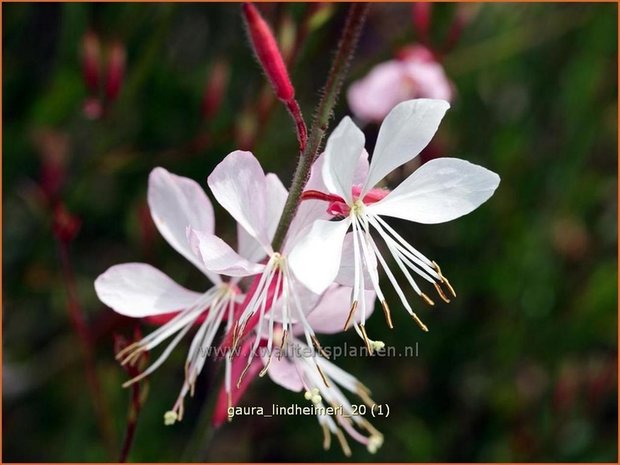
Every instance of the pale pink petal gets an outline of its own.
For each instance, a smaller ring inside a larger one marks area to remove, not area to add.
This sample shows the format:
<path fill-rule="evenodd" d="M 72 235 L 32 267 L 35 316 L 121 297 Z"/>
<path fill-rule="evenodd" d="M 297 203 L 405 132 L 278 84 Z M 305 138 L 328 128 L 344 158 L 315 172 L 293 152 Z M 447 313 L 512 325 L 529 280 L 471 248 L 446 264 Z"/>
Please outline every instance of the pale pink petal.
<path fill-rule="evenodd" d="M 127 263 L 113 266 L 95 280 L 95 288 L 98 298 L 105 304 L 120 314 L 137 318 L 164 314 L 182 310 L 192 305 L 201 297 L 200 293 L 191 291 L 179 285 L 162 272 L 150 265 L 142 263 Z"/>
<path fill-rule="evenodd" d="M 233 250 L 228 244 L 215 235 L 205 233 L 190 228 L 188 231 L 188 240 L 192 243 L 193 247 L 197 248 L 204 264 L 205 268 L 213 272 L 221 275 L 241 277 L 254 275 L 259 273 L 264 269 L 264 265 L 251 262 L 246 259 Z"/>
<path fill-rule="evenodd" d="M 347 95 L 349 106 L 356 117 L 368 122 L 381 122 L 395 105 L 411 97 L 411 85 L 406 78 L 401 61 L 393 60 L 375 66 L 364 78 L 353 83 L 349 88 Z"/>
<path fill-rule="evenodd" d="M 272 356 L 270 364 L 267 371 L 270 378 L 277 384 L 289 390 L 297 392 L 301 391 L 303 388 L 303 384 L 295 367 L 294 363 L 290 361 L 284 356 L 279 359 L 277 356 Z"/>
<path fill-rule="evenodd" d="M 445 100 L 417 99 L 403 102 L 394 107 L 385 119 L 380 129 L 375 148 L 370 165 L 368 177 L 364 186 L 363 193 L 367 192 L 371 189 L 384 177 L 394 169 L 416 157 L 420 152 L 432 139 L 445 113 L 450 106 Z"/>
<path fill-rule="evenodd" d="M 442 66 L 436 62 L 424 62 L 417 60 L 412 61 L 407 61 L 403 63 L 404 74 L 410 79 L 414 92 L 411 97 L 421 98 L 442 99 L 447 101 L 451 101 L 453 97 L 453 86 L 446 75 Z"/>
<path fill-rule="evenodd" d="M 191 251 L 187 242 L 185 232 L 187 225 L 211 234 L 214 232 L 214 217 L 213 208 L 203 189 L 193 180 L 170 173 L 163 168 L 159 167 L 152 170 L 149 177 L 148 194 L 148 202 L 153 220 L 162 235 L 170 245 L 200 269 L 204 269 L 200 260 Z M 209 278 L 214 279 L 218 282 L 217 277 L 209 276 Z"/>
<path fill-rule="evenodd" d="M 304 285 L 317 294 L 321 294 L 334 280 L 339 270 L 344 237 L 352 221 L 348 217 L 339 221 L 316 220 L 307 230 L 306 234 L 302 234 L 289 255 L 289 261 L 290 267 L 296 276 Z"/>
<path fill-rule="evenodd" d="M 452 220 L 471 212 L 491 197 L 500 182 L 499 176 L 490 170 L 463 160 L 454 158 L 439 158 L 430 161 L 421 166 L 381 201 L 367 207 L 369 212 L 427 224 L 440 223 Z"/>
<path fill-rule="evenodd" d="M 363 133 L 353 122 L 349 117 L 345 117 L 328 138 L 325 150 L 325 160 L 323 166 L 323 179 L 328 191 L 339 195 L 349 203 L 352 201 L 352 193 L 353 179 L 360 156 L 364 149 L 365 138 Z"/>
<path fill-rule="evenodd" d="M 212 191 L 215 198 L 231 215 L 241 225 L 266 249 L 270 249 L 269 240 L 266 225 L 266 210 L 267 200 L 265 175 L 259 163 L 251 152 L 241 151 L 236 151 L 231 153 L 219 163 L 208 178 L 208 184 Z"/>
<path fill-rule="evenodd" d="M 352 290 L 350 287 L 335 285 L 331 285 L 326 291 L 320 299 L 314 309 L 307 317 L 308 322 L 315 332 L 327 334 L 342 332 L 350 310 L 351 304 L 351 294 Z M 366 319 L 370 316 L 374 310 L 375 298 L 375 293 L 372 291 L 364 291 L 364 295 L 366 307 Z M 360 323 L 361 312 L 357 311 L 354 315 L 353 320 Z M 361 303 L 358 306 L 360 309 Z"/>

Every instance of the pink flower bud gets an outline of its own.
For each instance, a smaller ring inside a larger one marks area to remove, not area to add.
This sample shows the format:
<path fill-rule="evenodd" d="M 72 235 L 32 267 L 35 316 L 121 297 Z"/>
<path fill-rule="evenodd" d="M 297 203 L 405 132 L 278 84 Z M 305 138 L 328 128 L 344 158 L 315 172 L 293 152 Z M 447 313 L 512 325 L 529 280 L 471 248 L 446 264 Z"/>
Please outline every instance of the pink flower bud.
<path fill-rule="evenodd" d="M 243 13 L 253 49 L 271 84 L 278 98 L 286 102 L 294 98 L 294 89 L 290 80 L 287 69 L 275 39 L 271 30 L 254 5 L 250 3 L 243 3 Z"/>
<path fill-rule="evenodd" d="M 106 95 L 109 101 L 113 101 L 117 98 L 121 88 L 124 76 L 125 69 L 126 53 L 123 44 L 119 42 L 115 42 L 110 46 L 107 64 L 106 87 L 105 89 Z"/>
<path fill-rule="evenodd" d="M 412 3 L 412 20 L 415 31 L 420 41 L 424 42 L 428 42 L 429 40 L 430 23 L 433 3 L 422 2 L 424 3 Z"/>
<path fill-rule="evenodd" d="M 84 82 L 89 91 L 93 93 L 99 92 L 98 91 L 100 83 L 101 67 L 101 53 L 99 40 L 96 34 L 92 31 L 87 31 L 82 40 L 81 49 L 82 69 Z"/>
<path fill-rule="evenodd" d="M 209 75 L 208 80 L 204 91 L 202 103 L 202 116 L 206 119 L 211 119 L 216 115 L 220 107 L 225 92 L 228 85 L 229 77 L 229 67 L 227 63 L 223 61 L 218 61 L 213 65 Z"/>

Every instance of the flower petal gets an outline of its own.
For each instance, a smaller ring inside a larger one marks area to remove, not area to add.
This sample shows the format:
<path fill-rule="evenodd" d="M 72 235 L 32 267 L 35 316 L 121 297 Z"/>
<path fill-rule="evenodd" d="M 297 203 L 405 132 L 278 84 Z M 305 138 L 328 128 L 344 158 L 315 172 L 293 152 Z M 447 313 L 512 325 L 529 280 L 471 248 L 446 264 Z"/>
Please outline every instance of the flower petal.
<path fill-rule="evenodd" d="M 266 207 L 266 225 L 268 241 L 272 241 L 281 216 L 288 196 L 288 192 L 277 175 L 273 173 L 268 173 L 265 178 L 267 199 L 268 199 Z"/>
<path fill-rule="evenodd" d="M 325 150 L 325 161 L 323 167 L 323 179 L 329 192 L 335 193 L 339 195 L 349 203 L 352 201 L 352 193 L 353 179 L 360 156 L 364 149 L 365 138 L 363 133 L 353 122 L 349 117 L 345 117 L 332 133 L 328 139 Z"/>
<path fill-rule="evenodd" d="M 351 304 L 351 295 L 352 289 L 346 286 L 332 285 L 328 289 L 323 295 L 314 309 L 307 317 L 308 322 L 315 332 L 319 333 L 330 334 L 341 332 L 348 316 Z M 366 300 L 366 319 L 370 316 L 374 309 L 375 299 L 375 295 L 374 291 L 364 291 L 364 297 Z M 360 312 L 356 312 L 353 319 L 359 323 L 361 316 Z"/>
<path fill-rule="evenodd" d="M 152 266 L 144 263 L 127 263 L 113 266 L 95 280 L 95 289 L 99 299 L 118 313 L 131 317 L 137 318 L 163 314 L 179 311 L 190 306 L 200 298 L 202 294 L 188 290 L 178 284 L 165 274 Z"/>
<path fill-rule="evenodd" d="M 227 156 L 215 168 L 208 178 L 208 184 L 217 200 L 245 230 L 264 247 L 270 249 L 266 226 L 266 216 L 265 212 L 267 203 L 265 175 L 259 163 L 251 152 L 241 151 L 234 151 Z"/>
<path fill-rule="evenodd" d="M 271 356 L 271 362 L 267 371 L 272 381 L 281 386 L 292 391 L 298 392 L 302 390 L 303 386 L 297 370 L 294 363 L 293 363 L 283 356 L 279 360 L 277 356 Z"/>
<path fill-rule="evenodd" d="M 417 99 L 403 102 L 395 106 L 384 120 L 380 129 L 370 166 L 368 177 L 363 189 L 364 194 L 374 187 L 380 180 L 393 170 L 416 157 L 420 152 L 432 139 L 445 113 L 450 106 L 447 101 L 432 99 Z"/>
<path fill-rule="evenodd" d="M 185 233 L 186 227 L 190 226 L 210 234 L 214 233 L 214 214 L 212 204 L 199 184 L 191 179 L 175 175 L 160 167 L 151 170 L 149 177 L 148 194 L 148 202 L 153 220 L 161 234 L 171 246 L 200 269 L 204 270 L 201 261 L 192 252 L 187 242 Z M 218 283 L 217 277 L 209 276 L 210 280 L 215 278 Z"/>
<path fill-rule="evenodd" d="M 301 237 L 289 254 L 289 261 L 290 267 L 298 279 L 313 292 L 320 294 L 333 282 L 338 272 L 340 265 L 343 241 L 346 233 L 352 221 L 348 217 L 339 221 L 333 221 L 317 220 L 307 229 L 307 233 Z"/>
<path fill-rule="evenodd" d="M 192 246 L 198 250 L 206 269 L 221 275 L 242 277 L 254 275 L 260 273 L 265 266 L 251 262 L 240 255 L 231 248 L 228 244 L 218 237 L 214 235 L 205 233 L 189 228 L 187 234 Z"/>
<path fill-rule="evenodd" d="M 500 177 L 495 173 L 485 168 L 460 159 L 452 158 L 438 158 L 425 163 L 382 200 L 367 207 L 368 211 L 376 214 L 389 216 L 427 224 L 441 223 L 455 219 L 471 212 L 491 197 L 500 182 Z"/>
<path fill-rule="evenodd" d="M 337 275 L 334 282 L 349 287 L 354 287 L 355 283 L 355 258 L 353 235 L 350 233 L 345 236 L 343 247 L 340 267 Z M 370 267 L 367 265 L 362 267 L 360 271 L 363 272 L 365 288 L 370 290 L 374 289 L 370 273 L 375 277 L 375 283 L 379 281 L 377 266 L 377 262 L 375 254 L 370 254 L 369 257 L 372 261 Z"/>

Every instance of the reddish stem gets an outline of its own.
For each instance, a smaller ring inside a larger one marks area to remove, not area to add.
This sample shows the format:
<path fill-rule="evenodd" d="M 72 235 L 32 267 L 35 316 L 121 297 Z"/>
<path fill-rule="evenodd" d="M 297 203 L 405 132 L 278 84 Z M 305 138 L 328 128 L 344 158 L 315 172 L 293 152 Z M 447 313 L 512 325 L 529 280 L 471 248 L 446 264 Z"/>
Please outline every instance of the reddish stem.
<path fill-rule="evenodd" d="M 58 238 L 57 239 L 61 266 L 68 299 L 67 306 L 71 324 L 78 338 L 83 355 L 86 380 L 91 396 L 99 429 L 106 446 L 111 453 L 114 449 L 114 437 L 111 418 L 107 413 L 106 404 L 103 397 L 100 382 L 94 364 L 92 343 L 89 329 L 83 316 L 83 312 L 77 296 L 74 274 L 69 256 L 68 243 Z"/>

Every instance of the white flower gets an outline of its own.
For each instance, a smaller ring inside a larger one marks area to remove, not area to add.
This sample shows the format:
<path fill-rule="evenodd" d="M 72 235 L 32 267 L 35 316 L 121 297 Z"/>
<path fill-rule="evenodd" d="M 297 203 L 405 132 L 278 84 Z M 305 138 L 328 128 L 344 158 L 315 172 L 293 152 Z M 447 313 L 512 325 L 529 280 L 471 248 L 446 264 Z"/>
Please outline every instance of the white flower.
<path fill-rule="evenodd" d="M 112 266 L 95 280 L 95 290 L 100 300 L 117 312 L 130 317 L 139 318 L 165 315 L 170 317 L 167 322 L 138 342 L 129 346 L 117 355 L 122 364 L 134 362 L 143 352 L 151 350 L 169 338 L 175 336 L 157 360 L 138 376 L 126 382 L 123 386 L 128 386 L 152 373 L 165 361 L 176 346 L 194 325 L 199 325 L 188 352 L 185 369 L 186 375 L 181 393 L 172 412 L 166 413 L 167 424 L 183 417 L 183 399 L 188 392 L 193 392 L 194 383 L 205 362 L 205 350 L 210 347 L 221 324 L 225 318 L 231 326 L 235 306 L 242 297 L 237 286 L 237 279 L 225 281 L 217 274 L 207 269 L 192 249 L 192 244 L 187 240 L 186 229 L 189 225 L 211 233 L 214 231 L 214 217 L 212 205 L 202 188 L 193 180 L 172 174 L 162 168 L 155 168 L 149 176 L 148 201 L 152 217 L 159 231 L 171 246 L 197 267 L 214 285 L 204 292 L 195 292 L 182 287 L 161 271 L 145 263 L 129 263 Z"/>
<path fill-rule="evenodd" d="M 412 276 L 411 271 L 434 285 L 442 300 L 449 301 L 446 290 L 455 297 L 454 291 L 436 263 L 425 257 L 399 235 L 382 217 L 394 217 L 425 224 L 441 223 L 452 220 L 469 213 L 490 198 L 501 180 L 498 175 L 484 168 L 456 158 L 437 158 L 423 165 L 413 173 L 391 192 L 374 188 L 388 173 L 417 156 L 433 137 L 449 105 L 445 100 L 417 99 L 401 103 L 392 109 L 381 126 L 370 165 L 360 177 L 360 159 L 364 160 L 364 133 L 346 116 L 328 139 L 322 169 L 323 180 L 328 192 L 309 197 L 319 199 L 321 195 L 332 202 L 331 210 L 342 213 L 334 220 L 317 220 L 302 236 L 289 257 L 290 267 L 299 280 L 314 292 L 320 293 L 335 280 L 338 274 L 343 254 L 343 244 L 348 231 L 352 230 L 352 245 L 348 245 L 355 264 L 351 313 L 355 312 L 362 292 L 368 285 L 363 270 L 367 269 L 371 284 L 383 306 L 388 323 L 391 327 L 390 313 L 380 286 L 377 272 L 378 260 L 398 294 L 404 307 L 423 329 L 428 330 L 414 312 L 407 298 L 370 233 L 373 228 L 383 240 L 399 268 L 415 292 L 430 304 L 434 303 L 422 291 Z"/>

